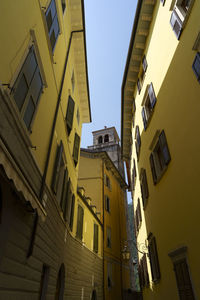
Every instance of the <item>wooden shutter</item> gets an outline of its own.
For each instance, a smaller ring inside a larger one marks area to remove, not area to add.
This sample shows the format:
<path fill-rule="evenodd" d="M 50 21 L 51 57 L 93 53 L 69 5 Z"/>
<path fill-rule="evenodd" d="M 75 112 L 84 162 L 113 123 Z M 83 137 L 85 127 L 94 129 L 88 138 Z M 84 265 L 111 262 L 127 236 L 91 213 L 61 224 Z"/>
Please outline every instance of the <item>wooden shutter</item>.
<path fill-rule="evenodd" d="M 75 103 L 71 96 L 69 96 L 68 99 L 68 103 L 66 115 L 66 122 L 68 134 L 69 135 L 71 131 L 73 126 L 73 122 L 74 112 Z"/>
<path fill-rule="evenodd" d="M 64 212 L 65 219 L 68 223 L 69 225 L 70 223 L 70 218 L 71 210 L 72 200 L 72 196 L 71 181 L 69 177 L 68 184 L 66 197 L 65 204 L 65 214 Z"/>
<path fill-rule="evenodd" d="M 155 237 L 151 237 L 153 238 L 149 241 L 149 253 L 150 263 L 152 275 L 152 280 L 155 281 L 159 280 L 161 276 L 160 275 L 160 269 L 158 257 L 156 242 Z"/>
<path fill-rule="evenodd" d="M 193 63 L 192 68 L 199 82 L 200 80 L 200 53 L 198 52 L 195 58 Z"/>
<path fill-rule="evenodd" d="M 48 284 L 49 276 L 50 269 L 49 266 L 45 265 L 43 265 L 42 275 L 41 280 L 41 287 L 40 298 L 38 299 L 43 300 L 47 299 L 46 298 Z"/>
<path fill-rule="evenodd" d="M 54 165 L 54 170 L 53 175 L 52 182 L 51 186 L 54 193 L 55 194 L 57 193 L 57 189 L 59 176 L 60 169 L 62 157 L 63 149 L 63 144 L 61 140 L 59 147 L 58 145 L 57 150 L 56 159 Z"/>
<path fill-rule="evenodd" d="M 144 280 L 145 286 L 148 286 L 149 284 L 149 278 L 147 266 L 146 254 L 144 254 L 143 257 L 142 262 L 143 260 L 143 264 L 144 276 Z"/>
<path fill-rule="evenodd" d="M 73 155 L 75 166 L 76 166 L 78 162 L 79 151 L 80 143 L 80 138 L 76 132 L 75 135 L 74 142 Z"/>
<path fill-rule="evenodd" d="M 96 224 L 94 224 L 94 238 L 93 249 L 97 254 L 98 252 L 98 225 Z"/>
<path fill-rule="evenodd" d="M 61 201 L 60 205 L 63 212 L 64 212 L 65 208 L 65 204 L 67 191 L 68 183 L 68 172 L 67 168 L 65 168 L 64 175 L 63 184 L 63 188 L 62 192 Z"/>
<path fill-rule="evenodd" d="M 144 55 L 142 62 L 142 64 L 144 72 L 146 72 L 148 64 L 147 66 L 147 63 L 146 56 Z"/>
<path fill-rule="evenodd" d="M 156 170 L 154 162 L 153 154 L 151 152 L 149 159 L 150 159 L 150 163 L 152 175 L 154 184 L 158 183 L 157 182 L 157 177 Z"/>
<path fill-rule="evenodd" d="M 147 121 L 146 116 L 145 109 L 143 106 L 142 111 L 142 116 L 144 127 L 145 131 L 147 127 Z"/>
<path fill-rule="evenodd" d="M 142 222 L 142 218 L 141 209 L 140 200 L 138 197 L 138 213 L 140 224 Z"/>
<path fill-rule="evenodd" d="M 180 36 L 182 32 L 182 23 L 180 19 L 175 11 L 173 11 L 170 19 L 170 23 L 175 34 L 178 40 L 179 40 Z"/>
<path fill-rule="evenodd" d="M 82 240 L 83 230 L 83 222 L 84 212 L 83 208 L 79 205 L 78 204 L 78 209 L 77 222 L 77 226 L 76 237 Z"/>
<path fill-rule="evenodd" d="M 159 142 L 162 152 L 164 160 L 166 165 L 168 165 L 171 159 L 171 158 L 167 142 L 164 130 L 163 129 L 159 137 Z"/>
<path fill-rule="evenodd" d="M 145 193 L 145 199 L 148 199 L 149 195 L 148 185 L 147 181 L 146 170 L 144 170 L 143 173 L 143 181 Z"/>
<path fill-rule="evenodd" d="M 74 216 L 74 212 L 75 198 L 74 193 L 72 196 L 71 210 L 70 215 L 70 224 L 69 225 L 72 232 L 73 229 L 73 224 Z"/>
<path fill-rule="evenodd" d="M 185 258 L 183 259 L 178 261 L 174 263 L 174 269 L 176 277 L 177 285 L 180 298 L 180 300 L 184 300 L 187 299 L 191 300 L 195 300 L 195 299 L 191 282 L 189 272 L 187 263 Z"/>
<path fill-rule="evenodd" d="M 150 101 L 151 107 L 154 108 L 156 102 L 156 98 L 153 86 L 152 82 L 149 86 L 148 93 Z"/>

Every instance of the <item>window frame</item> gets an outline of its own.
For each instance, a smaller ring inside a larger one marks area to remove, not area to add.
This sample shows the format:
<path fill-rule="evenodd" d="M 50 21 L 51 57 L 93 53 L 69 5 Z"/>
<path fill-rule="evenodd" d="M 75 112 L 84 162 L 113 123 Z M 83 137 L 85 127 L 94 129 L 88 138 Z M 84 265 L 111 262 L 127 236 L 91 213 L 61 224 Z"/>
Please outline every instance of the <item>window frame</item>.
<path fill-rule="evenodd" d="M 158 283 L 161 277 L 161 274 L 159 260 L 158 256 L 157 245 L 155 237 L 151 233 L 148 238 L 148 248 L 150 264 L 152 277 L 152 281 L 155 283 Z"/>
<path fill-rule="evenodd" d="M 142 108 L 142 116 L 144 128 L 144 130 L 146 130 L 148 126 L 154 111 L 154 110 L 157 100 L 155 93 L 154 87 L 152 82 L 147 86 L 146 90 L 145 95 L 142 102 L 143 107 Z"/>
<path fill-rule="evenodd" d="M 143 203 L 143 206 L 144 210 L 147 204 L 147 201 L 149 197 L 149 191 L 147 179 L 146 170 L 142 168 L 141 170 L 140 179 L 141 194 Z"/>
<path fill-rule="evenodd" d="M 47 29 L 49 40 L 52 53 L 54 53 L 56 44 L 57 44 L 58 39 L 60 32 L 60 26 L 59 22 L 58 11 L 57 7 L 56 2 L 55 0 L 51 0 L 46 11 L 45 12 L 45 16 L 47 27 Z M 55 34 L 54 28 L 55 24 L 54 23 L 57 19 L 58 29 L 57 35 L 55 35 L 55 41 L 53 47 L 52 44 L 51 40 L 52 32 L 54 32 Z M 47 18 L 49 14 L 50 13 L 51 13 L 51 9 L 53 8 L 53 3 L 55 8 L 55 12 L 54 16 L 51 15 L 52 22 L 50 27 L 49 29 Z"/>
<path fill-rule="evenodd" d="M 77 212 L 77 219 L 76 234 L 76 238 L 77 238 L 82 241 L 83 239 L 83 232 L 84 216 L 84 208 L 79 204 L 78 203 Z"/>

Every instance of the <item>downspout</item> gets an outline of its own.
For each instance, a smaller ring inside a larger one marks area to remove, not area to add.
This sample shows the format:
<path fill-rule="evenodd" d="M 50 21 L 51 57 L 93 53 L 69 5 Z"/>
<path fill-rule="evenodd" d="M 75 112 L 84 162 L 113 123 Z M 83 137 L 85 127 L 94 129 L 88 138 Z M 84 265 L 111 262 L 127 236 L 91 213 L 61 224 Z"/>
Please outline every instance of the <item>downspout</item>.
<path fill-rule="evenodd" d="M 105 230 L 104 225 L 105 227 L 104 217 L 105 219 L 104 210 L 104 162 L 102 159 L 102 188 L 103 204 L 103 300 L 105 300 L 105 263 L 104 258 L 105 260 L 104 252 L 104 248 L 105 234 Z"/>
<path fill-rule="evenodd" d="M 68 47 L 66 56 L 65 61 L 63 73 L 61 83 L 59 92 L 57 100 L 56 110 L 55 111 L 53 123 L 51 131 L 50 139 L 48 149 L 45 165 L 40 191 L 39 199 L 42 201 L 44 190 L 47 174 L 47 172 L 49 164 L 50 156 L 53 142 L 53 138 L 55 130 L 56 123 L 59 109 L 60 101 L 61 103 L 61 98 L 64 82 L 66 72 L 67 68 L 68 59 L 71 46 L 71 44 L 72 38 L 74 33 L 77 33 L 84 32 L 84 29 L 80 29 L 82 30 L 71 31 Z"/>

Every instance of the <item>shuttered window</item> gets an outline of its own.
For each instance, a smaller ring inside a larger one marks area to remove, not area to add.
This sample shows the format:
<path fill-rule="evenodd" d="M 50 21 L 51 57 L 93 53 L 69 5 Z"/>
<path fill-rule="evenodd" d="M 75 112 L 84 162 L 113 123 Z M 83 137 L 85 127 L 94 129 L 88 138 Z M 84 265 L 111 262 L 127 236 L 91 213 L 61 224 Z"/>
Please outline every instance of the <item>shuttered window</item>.
<path fill-rule="evenodd" d="M 77 222 L 77 226 L 76 237 L 81 240 L 82 240 L 83 234 L 83 224 L 84 212 L 83 208 L 79 205 L 78 204 L 78 209 Z"/>
<path fill-rule="evenodd" d="M 144 254 L 140 261 L 139 266 L 139 274 L 140 286 L 142 290 L 145 286 L 148 287 L 149 285 L 149 278 L 147 266 L 146 254 Z"/>
<path fill-rule="evenodd" d="M 54 52 L 56 41 L 57 41 L 60 30 L 58 20 L 57 11 L 56 7 L 55 0 L 51 0 L 50 4 L 47 10 L 45 16 L 46 14 L 46 19 L 48 30 L 48 32 L 50 40 L 52 51 Z"/>
<path fill-rule="evenodd" d="M 149 121 L 151 116 L 152 116 L 153 110 L 157 100 L 155 94 L 155 93 L 152 82 L 149 86 L 148 91 L 146 98 L 144 102 L 144 105 L 142 109 L 142 116 L 144 127 L 145 131 L 146 129 Z"/>
<path fill-rule="evenodd" d="M 138 197 L 138 202 L 137 207 L 135 212 L 135 216 L 136 230 L 136 236 L 138 232 L 142 221 L 142 216 L 141 211 L 140 200 Z"/>
<path fill-rule="evenodd" d="M 63 14 L 65 12 L 66 6 L 66 2 L 65 1 L 67 0 L 61 0 L 62 10 Z"/>
<path fill-rule="evenodd" d="M 149 241 L 149 246 L 148 248 L 149 252 L 150 264 L 151 266 L 152 280 L 155 282 L 159 280 L 161 276 L 160 272 L 160 268 L 159 263 L 157 250 L 156 241 L 155 237 L 151 236 L 151 239 Z"/>
<path fill-rule="evenodd" d="M 51 186 L 54 193 L 55 194 L 57 193 L 59 178 L 61 165 L 62 163 L 63 146 L 62 140 L 57 148 L 56 159 L 55 159 L 53 175 L 52 179 L 52 183 Z"/>
<path fill-rule="evenodd" d="M 70 217 L 70 225 L 69 223 L 71 231 L 73 230 L 73 226 L 74 214 L 74 210 L 75 200 L 75 196 L 73 193 L 72 198 L 71 208 Z"/>
<path fill-rule="evenodd" d="M 199 51 L 196 55 L 196 56 L 193 63 L 192 68 L 196 77 L 197 77 L 197 79 L 200 83 L 200 55 Z"/>
<path fill-rule="evenodd" d="M 177 14 L 175 10 L 173 10 L 170 20 L 170 23 L 175 34 L 178 40 L 180 39 L 180 36 L 182 32 L 182 22 Z"/>
<path fill-rule="evenodd" d="M 93 248 L 94 252 L 98 253 L 98 225 L 96 224 L 94 224 L 94 233 Z"/>
<path fill-rule="evenodd" d="M 76 133 L 75 132 L 74 144 L 73 153 L 73 157 L 75 166 L 76 166 L 78 162 L 79 152 L 80 142 L 80 138 L 78 134 Z"/>
<path fill-rule="evenodd" d="M 187 299 L 191 300 L 195 300 L 194 294 L 193 290 L 189 273 L 188 266 L 186 260 L 187 259 L 182 259 L 175 262 L 174 263 L 174 270 L 176 278 L 177 286 L 179 294 L 180 300 L 184 300 Z"/>
<path fill-rule="evenodd" d="M 147 180 L 146 171 L 145 169 L 142 169 L 141 176 L 140 180 L 141 190 L 143 205 L 145 208 L 147 201 L 147 200 L 149 196 L 149 192 Z"/>
<path fill-rule="evenodd" d="M 141 144 L 141 140 L 140 135 L 139 126 L 136 126 L 136 140 L 135 144 L 137 157 L 139 160 L 139 156 Z"/>
<path fill-rule="evenodd" d="M 33 45 L 29 51 L 21 70 L 20 71 L 16 81 L 12 89 L 13 97 L 17 106 L 21 116 L 27 128 L 30 131 L 33 120 L 39 101 L 43 88 L 43 84 L 37 60 Z"/>
<path fill-rule="evenodd" d="M 142 64 L 144 72 L 146 72 L 148 64 L 147 63 L 146 56 L 144 55 L 142 62 Z"/>
<path fill-rule="evenodd" d="M 72 203 L 72 194 L 71 181 L 69 177 L 67 188 L 67 192 L 65 200 L 65 204 L 64 217 L 68 224 L 70 224 L 71 209 Z"/>
<path fill-rule="evenodd" d="M 110 212 L 110 200 L 108 196 L 105 196 L 105 208 L 107 212 Z"/>
<path fill-rule="evenodd" d="M 162 176 L 167 166 L 171 160 L 171 157 L 168 146 L 165 133 L 163 129 L 159 136 L 158 141 L 153 151 L 150 155 L 150 163 L 152 174 L 154 184 L 156 184 L 158 181 Z"/>
<path fill-rule="evenodd" d="M 74 111 L 75 103 L 71 96 L 69 96 L 68 99 L 68 104 L 66 114 L 66 123 L 68 135 L 70 135 L 70 133 L 72 129 L 73 125 Z"/>
<path fill-rule="evenodd" d="M 132 187 L 133 191 L 135 188 L 135 184 L 137 173 L 136 174 L 136 169 L 135 158 L 133 161 L 132 177 Z"/>
<path fill-rule="evenodd" d="M 45 265 L 43 265 L 43 267 L 41 279 L 41 285 L 40 298 L 38 299 L 43 300 L 47 299 L 46 298 L 47 290 L 48 286 L 49 274 L 50 270 L 49 266 Z"/>
<path fill-rule="evenodd" d="M 141 86 L 140 79 L 137 80 L 137 86 L 138 92 L 140 95 L 141 90 Z"/>

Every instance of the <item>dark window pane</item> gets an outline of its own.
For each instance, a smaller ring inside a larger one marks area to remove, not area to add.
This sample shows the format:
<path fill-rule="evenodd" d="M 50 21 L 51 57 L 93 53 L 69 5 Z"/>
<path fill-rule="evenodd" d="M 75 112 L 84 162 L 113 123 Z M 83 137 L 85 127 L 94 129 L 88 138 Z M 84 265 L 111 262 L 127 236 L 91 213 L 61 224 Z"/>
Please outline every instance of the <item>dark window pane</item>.
<path fill-rule="evenodd" d="M 29 102 L 26 109 L 24 116 L 24 121 L 28 129 L 30 128 L 30 125 L 34 114 L 35 108 L 34 104 L 33 99 L 34 98 L 30 97 Z"/>
<path fill-rule="evenodd" d="M 46 16 L 47 28 L 48 26 L 48 31 L 50 31 L 52 24 L 53 19 L 52 21 L 51 9 Z"/>
<path fill-rule="evenodd" d="M 59 33 L 59 26 L 57 16 L 54 18 L 53 25 L 52 26 L 55 33 L 55 35 L 56 41 Z"/>
<path fill-rule="evenodd" d="M 14 87 L 14 98 L 19 109 L 21 112 L 22 107 L 24 103 L 24 101 L 28 91 L 28 87 L 25 76 L 23 75 L 25 74 L 23 74 L 20 79 L 16 88 L 16 91 Z"/>
<path fill-rule="evenodd" d="M 33 99 L 36 105 L 37 103 L 42 90 L 42 81 L 39 70 L 37 70 L 34 75 L 33 82 L 32 80 L 31 87 L 31 92 Z"/>
<path fill-rule="evenodd" d="M 32 49 L 30 50 L 32 51 L 30 51 L 28 56 L 25 62 L 23 67 L 23 71 L 27 81 L 28 85 L 30 85 L 32 79 L 34 74 L 37 67 L 37 63 L 35 55 Z"/>
<path fill-rule="evenodd" d="M 55 45 L 56 39 L 54 31 L 53 30 L 50 37 L 50 41 L 52 49 L 53 50 Z"/>
<path fill-rule="evenodd" d="M 198 80 L 200 79 L 200 53 L 197 53 L 197 54 L 193 63 L 192 67 L 195 74 Z"/>

